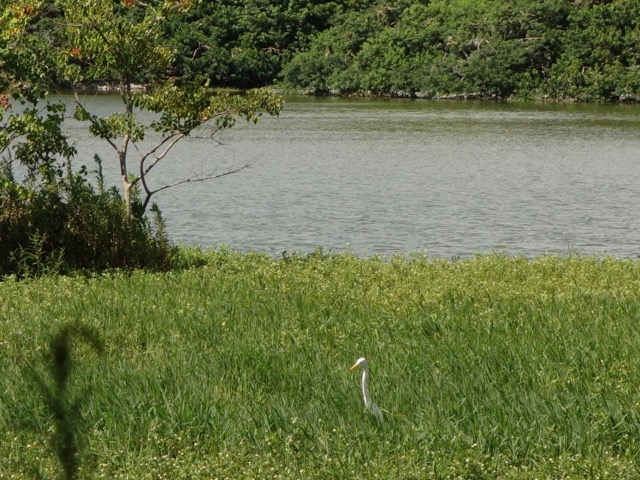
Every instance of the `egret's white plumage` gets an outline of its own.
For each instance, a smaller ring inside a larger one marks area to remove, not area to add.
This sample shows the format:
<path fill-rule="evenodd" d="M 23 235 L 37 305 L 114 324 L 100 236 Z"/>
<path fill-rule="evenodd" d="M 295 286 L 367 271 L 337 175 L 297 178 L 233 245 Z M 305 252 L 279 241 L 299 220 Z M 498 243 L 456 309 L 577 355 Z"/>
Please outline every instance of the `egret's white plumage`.
<path fill-rule="evenodd" d="M 364 357 L 358 359 L 355 363 L 348 371 L 352 371 L 358 368 L 362 368 L 362 375 L 361 382 L 362 390 L 365 406 L 378 420 L 382 420 L 383 418 L 382 412 L 376 404 L 372 402 L 371 398 L 368 391 L 367 381 L 369 373 L 368 364 Z"/>

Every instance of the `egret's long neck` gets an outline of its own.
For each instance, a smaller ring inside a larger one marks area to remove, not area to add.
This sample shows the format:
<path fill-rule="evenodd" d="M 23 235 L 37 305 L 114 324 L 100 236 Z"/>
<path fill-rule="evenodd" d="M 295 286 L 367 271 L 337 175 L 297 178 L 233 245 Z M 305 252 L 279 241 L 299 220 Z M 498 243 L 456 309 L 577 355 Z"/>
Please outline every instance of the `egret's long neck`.
<path fill-rule="evenodd" d="M 368 367 L 365 366 L 363 369 L 361 384 L 362 382 L 362 389 L 364 400 L 365 406 L 366 408 L 370 408 L 372 402 L 368 392 L 367 382 L 368 372 L 369 374 Z"/>

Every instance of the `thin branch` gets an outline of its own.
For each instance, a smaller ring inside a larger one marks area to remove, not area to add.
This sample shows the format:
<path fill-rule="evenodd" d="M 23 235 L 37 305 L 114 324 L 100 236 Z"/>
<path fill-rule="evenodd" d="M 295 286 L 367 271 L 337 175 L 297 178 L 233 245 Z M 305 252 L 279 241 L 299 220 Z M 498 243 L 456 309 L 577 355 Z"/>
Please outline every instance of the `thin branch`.
<path fill-rule="evenodd" d="M 218 174 L 212 173 L 206 176 L 196 175 L 158 188 L 152 191 L 147 191 L 147 195 L 143 203 L 143 210 L 145 210 L 152 196 L 158 192 L 184 184 L 189 183 L 193 183 L 206 181 L 223 177 L 239 172 L 251 166 L 247 163 L 239 167 L 233 168 L 223 173 Z"/>
<path fill-rule="evenodd" d="M 90 24 L 90 28 L 94 30 L 102 39 L 109 48 L 112 48 L 112 44 L 102 31 L 99 29 L 95 23 Z M 120 53 L 117 48 L 116 50 L 115 48 L 116 53 Z"/>
<path fill-rule="evenodd" d="M 192 60 L 196 58 L 196 56 L 200 50 L 208 50 L 210 47 L 201 43 L 199 43 L 198 47 L 195 49 L 192 55 Z"/>
<path fill-rule="evenodd" d="M 184 137 L 184 134 L 177 134 L 174 136 L 170 136 L 166 137 L 151 150 L 145 154 L 141 155 L 139 175 L 132 183 L 135 184 L 140 181 L 148 197 L 153 194 L 148 186 L 147 179 L 147 175 L 168 153 L 179 140 Z M 149 156 L 153 154 L 163 145 L 168 142 L 170 142 L 161 154 L 155 157 L 155 159 L 149 166 L 145 168 L 145 162 Z M 140 152 L 137 145 L 134 141 L 133 145 L 140 154 Z M 147 201 L 144 204 L 146 209 Z"/>
<path fill-rule="evenodd" d="M 239 167 L 235 167 L 225 172 L 218 174 L 212 173 L 208 175 L 204 176 L 199 175 L 195 175 L 186 179 L 175 182 L 161 187 L 151 192 L 153 194 L 157 193 L 163 190 L 187 183 L 192 183 L 205 181 L 219 178 L 233 174 L 241 171 L 250 167 L 250 164 L 247 163 Z"/>
<path fill-rule="evenodd" d="M 7 139 L 6 145 L 0 150 L 0 156 L 4 155 L 5 151 L 8 151 L 9 159 L 9 163 L 13 163 L 13 158 L 11 149 L 11 145 L 18 136 L 14 131 Z M 2 126 L 4 127 L 2 128 L 6 128 L 6 124 Z"/>
<path fill-rule="evenodd" d="M 540 36 L 536 37 L 526 37 L 518 39 L 518 40 L 523 42 L 528 41 L 533 41 L 542 40 L 545 38 L 543 37 Z"/>
<path fill-rule="evenodd" d="M 165 137 L 158 145 L 148 152 L 142 156 L 140 164 L 140 173 L 141 177 L 146 176 L 169 152 L 175 145 L 178 141 L 185 137 L 185 135 L 181 133 L 171 136 Z M 144 168 L 144 164 L 147 159 L 152 155 L 161 147 L 169 141 L 170 142 L 163 151 L 159 155 L 155 156 L 155 158 L 148 167 Z M 136 147 L 137 150 L 137 144 Z"/>

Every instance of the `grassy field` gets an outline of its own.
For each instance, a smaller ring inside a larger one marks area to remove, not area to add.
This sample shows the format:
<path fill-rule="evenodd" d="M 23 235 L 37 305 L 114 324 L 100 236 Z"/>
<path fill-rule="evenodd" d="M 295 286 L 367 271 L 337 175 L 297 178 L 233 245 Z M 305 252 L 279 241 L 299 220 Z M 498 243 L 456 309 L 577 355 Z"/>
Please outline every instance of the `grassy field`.
<path fill-rule="evenodd" d="M 54 450 L 61 445 L 60 424 L 72 432 L 71 444 L 80 445 L 78 478 L 139 479 L 279 478 L 481 479 L 640 478 L 640 263 L 630 260 L 543 256 L 534 260 L 488 255 L 454 262 L 412 257 L 362 259 L 349 255 L 270 256 L 221 250 L 204 252 L 205 266 L 163 274 L 139 272 L 90 277 L 53 277 L 0 283 L 0 478 L 57 478 L 62 470 Z M 380 424 L 363 408 L 358 373 L 346 371 L 359 356 L 366 356 L 371 367 L 370 393 L 386 415 Z M 71 373 L 67 380 L 56 378 L 50 341 L 81 325 L 85 335 L 71 335 Z M 55 409 L 66 404 L 66 417 Z"/>

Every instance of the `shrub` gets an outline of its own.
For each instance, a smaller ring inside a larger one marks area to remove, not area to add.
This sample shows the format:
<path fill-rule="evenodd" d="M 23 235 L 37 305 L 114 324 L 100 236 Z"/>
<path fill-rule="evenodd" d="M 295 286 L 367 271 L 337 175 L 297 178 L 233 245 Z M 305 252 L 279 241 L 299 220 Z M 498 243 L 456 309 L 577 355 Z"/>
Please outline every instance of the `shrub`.
<path fill-rule="evenodd" d="M 20 276 L 31 276 L 51 272 L 63 272 L 78 269 L 102 270 L 112 268 L 143 268 L 168 269 L 174 250 L 166 237 L 160 212 L 155 206 L 152 210 L 155 218 L 153 223 L 141 213 L 129 218 L 120 192 L 114 188 L 105 191 L 99 168 L 97 189 L 88 181 L 85 167 L 75 173 L 69 168 L 52 183 L 38 186 L 28 186 L 17 182 L 7 176 L 0 182 L 0 275 L 16 274 Z"/>

